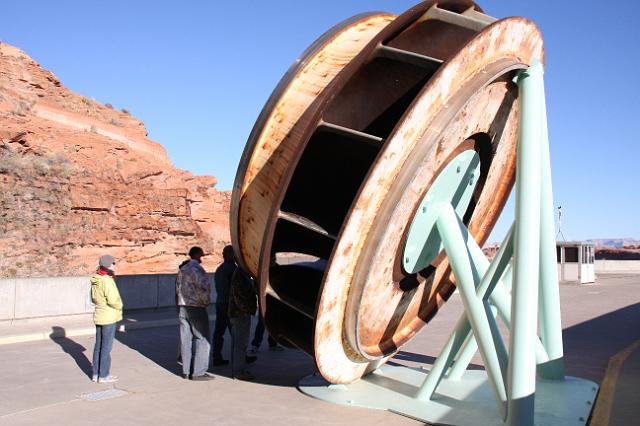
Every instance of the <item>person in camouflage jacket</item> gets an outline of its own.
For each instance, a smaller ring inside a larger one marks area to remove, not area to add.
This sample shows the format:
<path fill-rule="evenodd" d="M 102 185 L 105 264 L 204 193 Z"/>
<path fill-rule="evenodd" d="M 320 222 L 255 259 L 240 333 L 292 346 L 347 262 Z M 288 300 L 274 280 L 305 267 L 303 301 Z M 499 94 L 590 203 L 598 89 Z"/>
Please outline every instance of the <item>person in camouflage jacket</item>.
<path fill-rule="evenodd" d="M 210 352 L 209 319 L 207 308 L 210 303 L 210 287 L 205 270 L 201 265 L 204 252 L 201 247 L 192 247 L 189 252 L 190 261 L 180 268 L 176 282 L 176 299 L 179 311 L 181 350 L 181 355 L 184 378 L 194 380 L 210 380 L 214 378 L 205 374 L 208 368 Z M 193 345 L 195 345 L 195 353 L 192 357 Z"/>
<path fill-rule="evenodd" d="M 253 279 L 245 271 L 238 267 L 234 273 L 233 273 L 231 281 L 229 303 L 229 318 L 239 318 L 245 316 L 251 316 L 255 314 L 257 309 L 257 294 Z"/>
<path fill-rule="evenodd" d="M 189 262 L 185 264 L 179 269 L 179 273 L 176 282 L 176 297 L 178 306 L 187 307 L 192 307 L 207 308 L 210 303 L 210 296 L 211 290 L 206 273 L 199 260 L 191 258 Z"/>

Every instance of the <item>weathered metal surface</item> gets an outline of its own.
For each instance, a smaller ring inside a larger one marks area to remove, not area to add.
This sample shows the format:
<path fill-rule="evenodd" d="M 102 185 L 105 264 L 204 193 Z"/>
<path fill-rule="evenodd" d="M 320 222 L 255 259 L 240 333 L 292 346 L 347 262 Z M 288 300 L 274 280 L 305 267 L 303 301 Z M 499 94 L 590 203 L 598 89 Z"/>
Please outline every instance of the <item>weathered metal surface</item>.
<path fill-rule="evenodd" d="M 266 104 L 252 131 L 242 156 L 235 180 L 232 196 L 230 219 L 232 240 L 238 261 L 254 276 L 258 275 L 259 256 L 269 214 L 283 185 L 283 180 L 294 159 L 300 141 L 295 129 L 304 114 L 332 80 L 362 49 L 382 28 L 392 21 L 395 15 L 380 12 L 358 15 L 342 22 L 324 34 L 297 59 L 284 76 Z"/>
<path fill-rule="evenodd" d="M 452 289 L 446 262 L 440 262 L 430 283 L 425 283 L 410 292 L 403 292 L 398 285 L 404 278 L 398 266 L 398 253 L 411 216 L 418 201 L 441 166 L 446 163 L 460 141 L 473 134 L 490 131 L 497 113 L 507 116 L 492 133 L 500 139 L 490 170 L 469 225 L 476 240 L 481 243 L 486 239 L 507 197 L 513 181 L 516 106 L 499 110 L 508 91 L 509 82 L 497 83 L 503 87 L 484 86 L 490 81 L 514 68 L 523 67 L 536 56 L 541 56 L 542 43 L 537 29 L 525 19 L 513 18 L 498 22 L 477 37 L 441 69 L 399 125 L 363 186 L 337 244 L 326 275 L 316 323 L 315 353 L 318 364 L 332 382 L 349 382 L 365 370 L 344 347 L 341 336 L 350 336 L 350 350 L 372 359 L 391 353 L 415 334 L 448 296 Z M 461 102 L 468 102 L 460 111 L 460 119 L 452 122 L 443 117 L 450 110 L 457 110 Z M 470 90 L 468 85 L 476 83 L 482 92 L 473 99 L 476 88 Z M 345 327 L 343 320 L 355 314 L 355 320 Z M 493 90 L 502 91 L 502 96 L 486 95 Z M 472 105 L 486 96 L 485 101 Z M 466 93 L 460 93 L 466 84 Z"/>
<path fill-rule="evenodd" d="M 418 205 L 439 172 L 456 156 L 466 150 L 476 150 L 481 160 L 481 176 L 464 220 L 480 245 L 488 236 L 513 185 L 518 114 L 513 72 L 526 67 L 534 58 L 543 56 L 542 40 L 536 26 L 524 18 L 509 18 L 495 22 L 470 1 L 447 1 L 427 1 L 416 6 L 389 23 L 389 15 L 369 18 L 377 22 L 364 31 L 371 41 L 359 44 L 347 36 L 350 58 L 343 57 L 333 75 L 318 86 L 301 71 L 275 103 L 264 124 L 250 140 L 236 182 L 232 212 L 234 243 L 238 256 L 260 283 L 261 308 L 268 330 L 282 343 L 300 348 L 313 355 L 323 376 L 332 383 L 350 383 L 383 362 L 409 339 L 434 315 L 453 290 L 448 263 L 440 255 L 421 274 L 407 274 L 402 267 L 402 254 L 409 226 Z M 313 256 L 323 261 L 290 266 L 274 263 L 274 256 L 289 252 Z M 428 19 L 434 16 L 445 16 L 444 21 Z"/>

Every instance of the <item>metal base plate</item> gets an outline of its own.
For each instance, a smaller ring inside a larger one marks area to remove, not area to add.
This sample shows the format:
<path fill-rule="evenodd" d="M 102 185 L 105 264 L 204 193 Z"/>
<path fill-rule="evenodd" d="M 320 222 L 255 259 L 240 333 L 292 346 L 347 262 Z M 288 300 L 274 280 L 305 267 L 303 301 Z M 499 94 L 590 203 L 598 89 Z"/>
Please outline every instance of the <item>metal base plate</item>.
<path fill-rule="evenodd" d="M 386 410 L 424 422 L 440 425 L 472 425 L 477 426 L 502 424 L 496 403 L 485 370 L 467 370 L 460 381 L 445 379 L 440 383 L 431 401 L 420 401 L 413 398 L 428 373 L 427 369 L 415 369 L 403 366 L 386 364 L 358 381 L 348 385 L 331 385 L 319 375 L 307 376 L 300 381 L 298 387 L 300 391 L 315 398 L 338 404 Z M 598 384 L 581 378 L 567 377 L 562 381 L 538 379 L 536 383 L 535 410 L 535 425 L 543 425 L 586 424 L 598 390 Z"/>

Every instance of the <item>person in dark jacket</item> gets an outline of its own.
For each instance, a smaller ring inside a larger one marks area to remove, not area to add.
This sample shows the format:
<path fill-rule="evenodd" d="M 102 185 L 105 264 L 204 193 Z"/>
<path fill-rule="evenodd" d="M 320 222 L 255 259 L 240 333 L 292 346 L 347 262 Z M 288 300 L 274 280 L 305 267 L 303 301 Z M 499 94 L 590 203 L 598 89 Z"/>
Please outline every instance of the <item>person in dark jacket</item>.
<path fill-rule="evenodd" d="M 232 245 L 228 245 L 223 248 L 223 263 L 218 266 L 215 273 L 216 301 L 216 315 L 215 326 L 213 336 L 213 346 L 212 351 L 213 361 L 213 365 L 217 366 L 229 364 L 227 360 L 223 359 L 222 352 L 224 341 L 223 337 L 227 329 L 231 330 L 228 313 L 230 285 L 232 277 L 237 268 L 235 261 L 233 249 Z"/>
<path fill-rule="evenodd" d="M 229 298 L 229 306 L 228 315 L 231 323 L 232 339 L 232 355 L 231 359 L 232 377 L 239 380 L 252 380 L 256 377 L 246 369 L 246 353 L 249 339 L 251 320 L 251 316 L 256 313 L 257 305 L 257 294 L 253 280 L 242 268 L 237 268 L 232 277 Z"/>

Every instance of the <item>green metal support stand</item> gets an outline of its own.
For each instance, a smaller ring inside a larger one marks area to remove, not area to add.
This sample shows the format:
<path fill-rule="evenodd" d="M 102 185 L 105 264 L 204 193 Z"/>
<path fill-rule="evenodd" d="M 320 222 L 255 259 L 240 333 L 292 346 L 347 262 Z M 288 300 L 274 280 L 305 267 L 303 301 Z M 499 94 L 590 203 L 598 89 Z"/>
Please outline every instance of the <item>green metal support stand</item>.
<path fill-rule="evenodd" d="M 520 72 L 514 80 L 518 86 L 521 117 L 517 153 L 515 222 L 493 260 L 489 262 L 461 219 L 471 199 L 479 174 L 479 159 L 475 151 L 464 151 L 448 164 L 436 179 L 421 204 L 411 225 L 404 253 L 404 267 L 409 273 L 424 269 L 443 249 L 447 255 L 465 311 L 430 370 L 385 365 L 352 385 L 329 385 L 317 376 L 302 379 L 300 390 L 317 398 L 343 404 L 390 410 L 425 422 L 437 424 L 478 425 L 506 424 L 515 426 L 569 424 L 586 424 L 598 387 L 593 382 L 564 375 L 564 368 L 550 166 L 542 65 L 537 61 L 526 70 Z M 484 371 L 470 371 L 466 368 L 478 349 L 486 367 Z M 509 347 L 505 343 L 495 317 L 500 318 L 509 331 Z"/>

